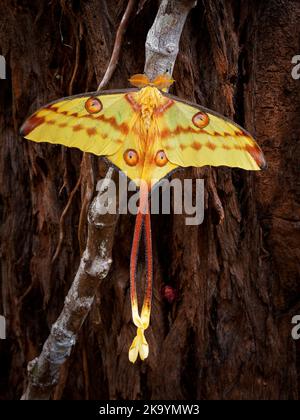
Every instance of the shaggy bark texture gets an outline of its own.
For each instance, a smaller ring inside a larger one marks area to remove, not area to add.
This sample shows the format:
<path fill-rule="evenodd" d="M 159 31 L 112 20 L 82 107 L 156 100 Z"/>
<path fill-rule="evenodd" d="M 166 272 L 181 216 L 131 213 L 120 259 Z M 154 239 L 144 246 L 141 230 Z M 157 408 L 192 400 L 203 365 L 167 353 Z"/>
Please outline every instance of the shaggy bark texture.
<path fill-rule="evenodd" d="M 147 333 L 151 353 L 146 361 L 132 366 L 128 361 L 128 349 L 134 333 L 130 310 L 129 287 L 129 260 L 134 220 L 133 216 L 120 216 L 116 232 L 111 273 L 100 284 L 92 309 L 83 327 L 72 355 L 61 371 L 60 380 L 51 398 L 58 399 L 148 398 L 173 399 L 298 399 L 300 346 L 291 339 L 291 317 L 300 313 L 299 253 L 300 237 L 299 187 L 300 81 L 291 77 L 292 57 L 300 52 L 300 3 L 290 0 L 245 1 L 207 0 L 191 11 L 184 30 L 174 73 L 176 84 L 172 92 L 183 98 L 196 101 L 234 119 L 253 133 L 264 150 L 269 166 L 267 172 L 256 174 L 222 168 L 217 170 L 189 169 L 176 173 L 174 177 L 204 177 L 207 186 L 214 185 L 223 205 L 225 217 L 220 225 L 214 188 L 207 188 L 207 206 L 204 223 L 199 227 L 186 227 L 184 215 L 153 216 L 154 272 L 154 292 L 151 325 Z M 127 4 L 125 0 L 52 1 L 2 0 L 0 21 L 0 53 L 6 57 L 8 77 L 6 81 L 0 80 L 0 207 L 1 265 L 0 313 L 7 317 L 7 340 L 0 341 L 0 396 L 4 399 L 20 398 L 24 390 L 27 363 L 39 354 L 53 324 L 59 315 L 80 261 L 80 248 L 87 233 L 81 229 L 77 238 L 80 211 L 92 184 L 83 181 L 64 220 L 65 233 L 60 255 L 51 263 L 59 238 L 59 219 L 80 173 L 81 153 L 56 146 L 32 144 L 18 137 L 18 129 L 27 115 L 39 106 L 64 95 L 95 90 L 105 71 L 112 51 L 115 34 Z M 128 77 L 144 69 L 146 37 L 157 12 L 158 3 L 154 0 L 140 0 L 133 12 L 124 41 L 119 63 L 109 88 L 126 87 Z M 105 174 L 106 166 L 100 159 L 92 158 L 90 163 L 95 181 Z M 176 289 L 176 299 L 170 305 L 160 291 L 166 284 Z"/>

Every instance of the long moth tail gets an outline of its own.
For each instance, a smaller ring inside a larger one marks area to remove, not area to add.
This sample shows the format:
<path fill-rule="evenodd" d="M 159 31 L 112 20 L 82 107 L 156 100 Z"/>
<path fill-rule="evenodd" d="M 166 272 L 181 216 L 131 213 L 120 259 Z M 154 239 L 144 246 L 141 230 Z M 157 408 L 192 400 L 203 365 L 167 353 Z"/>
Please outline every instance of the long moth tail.
<path fill-rule="evenodd" d="M 130 289 L 132 313 L 132 318 L 134 323 L 137 328 L 137 333 L 129 350 L 129 360 L 134 364 L 139 354 L 141 360 L 147 359 L 149 352 L 149 347 L 144 332 L 149 326 L 151 309 L 152 287 L 153 269 L 151 229 L 151 221 L 148 198 L 148 190 L 140 189 L 140 200 L 138 212 L 136 218 L 131 255 L 130 268 Z M 144 227 L 144 233 L 147 267 L 147 282 L 145 295 L 141 315 L 139 315 L 137 295 L 136 292 L 136 273 L 140 240 L 141 238 L 141 232 Z"/>

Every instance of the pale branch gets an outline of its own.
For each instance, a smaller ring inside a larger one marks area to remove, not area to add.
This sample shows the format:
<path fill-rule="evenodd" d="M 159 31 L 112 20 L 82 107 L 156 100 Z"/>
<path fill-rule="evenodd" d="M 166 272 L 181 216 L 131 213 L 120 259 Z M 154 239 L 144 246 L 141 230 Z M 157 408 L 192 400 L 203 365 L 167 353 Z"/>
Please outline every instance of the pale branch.
<path fill-rule="evenodd" d="M 63 364 L 69 356 L 74 345 L 79 331 L 90 310 L 100 281 L 106 277 L 110 269 L 112 261 L 112 249 L 114 238 L 114 234 L 118 216 L 107 213 L 103 214 L 104 210 L 108 211 L 110 207 L 115 204 L 109 201 L 105 202 L 103 197 L 115 171 L 110 168 L 102 185 L 97 187 L 98 193 L 90 207 L 88 217 L 88 236 L 86 248 L 82 256 L 78 270 L 72 285 L 66 298 L 62 312 L 52 327 L 51 332 L 43 347 L 41 354 L 28 364 L 28 381 L 27 388 L 22 398 L 24 400 L 42 400 L 49 399 L 54 388 L 58 382 L 60 369 Z"/>
<path fill-rule="evenodd" d="M 162 0 L 155 20 L 147 36 L 146 45 L 146 61 L 144 71 L 150 79 L 154 79 L 158 75 L 166 73 L 172 75 L 179 48 L 179 44 L 182 31 L 188 15 L 191 9 L 196 6 L 197 1 L 193 0 Z"/>

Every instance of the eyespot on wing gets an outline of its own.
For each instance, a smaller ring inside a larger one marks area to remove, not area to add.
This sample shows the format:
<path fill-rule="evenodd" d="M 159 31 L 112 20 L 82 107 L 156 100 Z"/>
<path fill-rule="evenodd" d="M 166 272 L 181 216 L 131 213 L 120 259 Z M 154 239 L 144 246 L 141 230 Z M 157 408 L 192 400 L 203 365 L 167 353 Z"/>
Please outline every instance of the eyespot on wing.
<path fill-rule="evenodd" d="M 210 120 L 208 115 L 204 112 L 200 111 L 193 116 L 192 121 L 195 126 L 202 129 L 206 127 L 209 124 Z"/>
<path fill-rule="evenodd" d="M 155 158 L 155 162 L 157 166 L 161 167 L 165 166 L 168 162 L 168 159 L 164 151 L 165 150 L 161 150 L 157 152 Z"/>
<path fill-rule="evenodd" d="M 138 164 L 139 158 L 138 153 L 133 149 L 129 149 L 125 151 L 123 156 L 125 161 L 127 165 L 131 166 L 135 166 Z"/>
<path fill-rule="evenodd" d="M 89 114 L 95 114 L 101 112 L 103 108 L 103 105 L 101 101 L 96 97 L 90 97 L 85 103 L 85 108 Z"/>

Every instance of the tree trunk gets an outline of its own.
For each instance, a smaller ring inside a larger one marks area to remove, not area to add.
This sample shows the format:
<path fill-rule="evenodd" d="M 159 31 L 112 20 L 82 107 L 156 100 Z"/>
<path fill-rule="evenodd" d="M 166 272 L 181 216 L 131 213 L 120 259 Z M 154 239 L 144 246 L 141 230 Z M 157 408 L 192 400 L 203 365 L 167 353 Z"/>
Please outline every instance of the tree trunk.
<path fill-rule="evenodd" d="M 121 216 L 116 230 L 112 266 L 109 276 L 101 282 L 92 310 L 84 324 L 72 355 L 63 368 L 53 398 L 60 399 L 298 399 L 300 346 L 291 339 L 291 318 L 300 312 L 299 292 L 300 200 L 299 179 L 300 148 L 296 146 L 300 135 L 300 81 L 291 78 L 292 57 L 300 51 L 300 3 L 290 0 L 247 1 L 207 0 L 192 10 L 183 33 L 174 73 L 176 95 L 202 104 L 234 119 L 254 134 L 265 153 L 269 168 L 266 172 L 255 174 L 233 169 L 187 169 L 172 176 L 177 177 L 202 177 L 216 184 L 226 218 L 219 224 L 209 187 L 204 223 L 199 227 L 186 227 L 184 215 L 153 216 L 154 290 L 151 324 L 147 334 L 151 354 L 145 362 L 131 365 L 128 360 L 128 349 L 135 331 L 131 319 L 129 289 L 129 262 L 134 216 Z M 7 340 L 0 340 L 0 399 L 17 399 L 21 397 L 26 381 L 26 364 L 38 355 L 53 323 L 57 319 L 79 263 L 80 251 L 77 235 L 80 213 L 86 185 L 75 196 L 65 220 L 65 236 L 58 259 L 51 263 L 59 238 L 59 219 L 80 173 L 81 152 L 47 144 L 34 144 L 20 138 L 17 131 L 26 116 L 41 105 L 60 97 L 96 89 L 110 59 L 115 34 L 128 1 L 89 0 L 80 2 L 46 1 L 3 0 L 0 19 L 0 53 L 6 57 L 8 78 L 0 81 L 0 229 L 1 234 L 0 311 L 7 319 Z M 108 88 L 126 88 L 129 76 L 143 71 L 145 56 L 145 39 L 157 12 L 158 2 L 141 0 L 133 14 L 124 40 L 120 62 Z M 93 158 L 92 165 L 95 181 L 105 175 L 106 166 L 101 159 Z M 161 291 L 166 284 L 176 289 L 176 299 L 169 305 Z"/>

